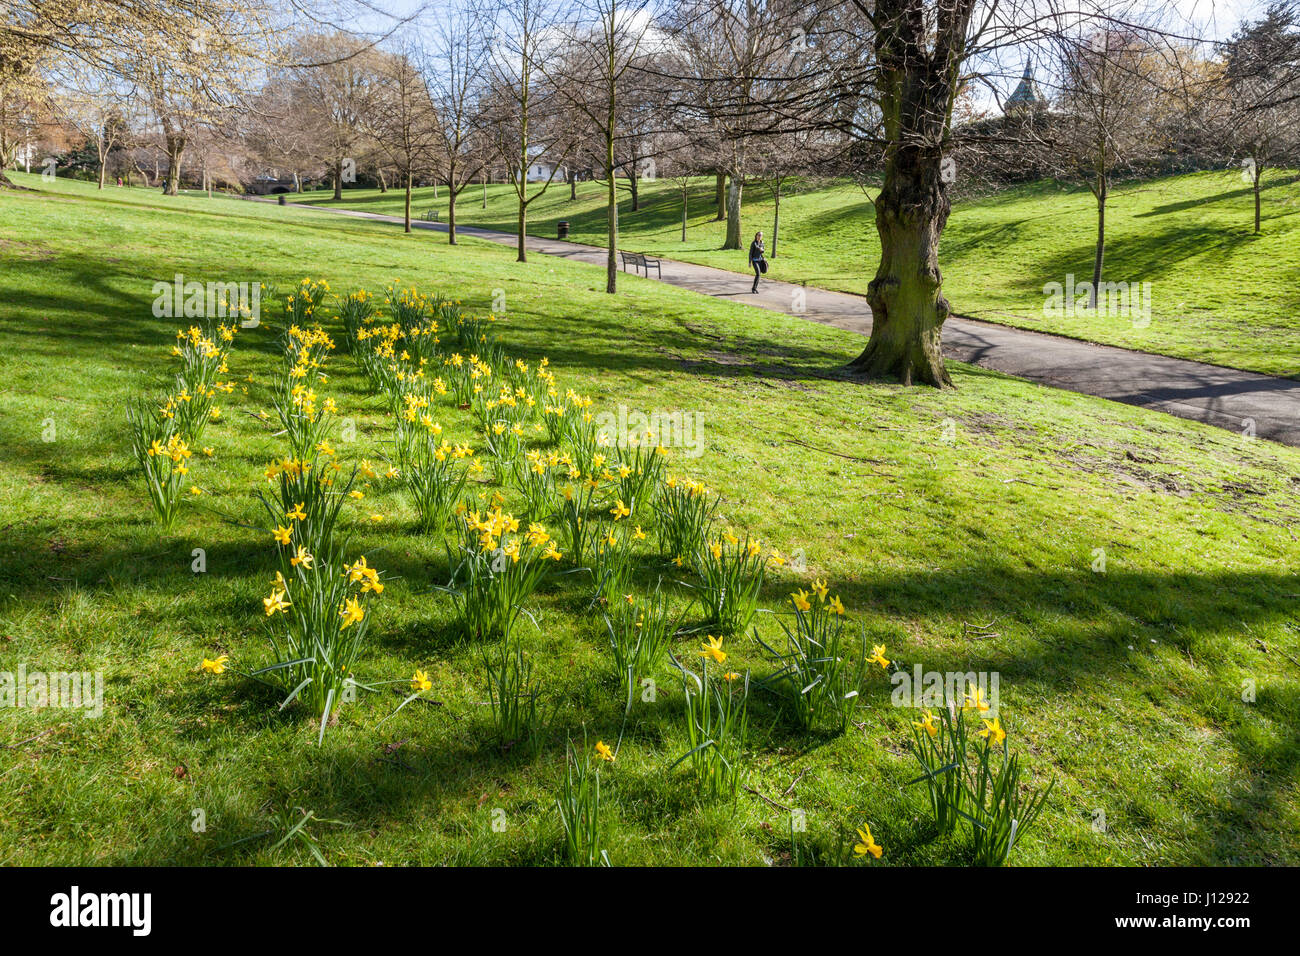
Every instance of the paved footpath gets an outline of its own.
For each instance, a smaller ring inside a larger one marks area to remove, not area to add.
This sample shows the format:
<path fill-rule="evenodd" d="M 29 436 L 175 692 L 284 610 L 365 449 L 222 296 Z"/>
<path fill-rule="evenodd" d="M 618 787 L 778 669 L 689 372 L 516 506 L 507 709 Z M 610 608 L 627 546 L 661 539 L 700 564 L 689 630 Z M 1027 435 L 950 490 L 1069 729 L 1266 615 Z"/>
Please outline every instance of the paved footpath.
<path fill-rule="evenodd" d="M 1055 387 L 1149 408 L 1238 432 L 1247 432 L 1252 420 L 1257 436 L 1300 447 L 1300 382 L 1190 361 L 1095 344 L 963 318 L 950 318 L 943 327 L 944 356 Z M 662 259 L 662 282 L 701 293 L 789 314 L 799 285 L 763 280 L 758 294 L 751 294 L 752 275 Z M 867 335 L 871 327 L 871 309 L 860 296 L 807 287 L 804 311 L 798 317 Z M 529 236 L 528 251 L 602 265 L 607 261 L 605 248 Z M 514 246 L 514 233 L 458 225 L 458 233 Z M 401 224 L 401 217 L 293 203 L 296 207 Z M 446 224 L 413 221 L 413 227 L 446 232 Z"/>

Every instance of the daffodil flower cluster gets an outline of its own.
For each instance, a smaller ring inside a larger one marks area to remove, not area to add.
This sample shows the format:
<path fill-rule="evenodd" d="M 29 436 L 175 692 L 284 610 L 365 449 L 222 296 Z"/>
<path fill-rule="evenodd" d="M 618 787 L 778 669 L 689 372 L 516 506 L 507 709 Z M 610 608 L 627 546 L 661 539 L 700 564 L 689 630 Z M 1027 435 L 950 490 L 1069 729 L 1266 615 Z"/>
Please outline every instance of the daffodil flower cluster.
<path fill-rule="evenodd" d="M 682 566 L 704 548 L 705 539 L 713 519 L 719 501 L 703 483 L 669 474 L 663 479 L 662 486 L 654 501 L 656 520 L 661 556 Z"/>
<path fill-rule="evenodd" d="M 275 674 L 290 692 L 283 704 L 297 699 L 306 703 L 318 716 L 322 737 L 337 706 L 356 689 L 352 672 L 364 645 L 369 620 L 367 602 L 385 590 L 378 573 L 362 556 L 349 563 L 342 558 L 348 544 L 338 522 L 346 500 L 362 493 L 353 491 L 357 468 L 345 473 L 327 436 L 325 415 L 334 412 L 332 399 L 318 404 L 312 388 L 302 381 L 311 374 L 323 378 L 324 359 L 334 344 L 323 331 L 292 326 L 284 344 L 290 367 L 308 370 L 303 376 L 287 376 L 289 417 L 300 421 L 294 429 L 286 428 L 291 453 L 267 466 L 264 477 L 276 490 L 259 494 L 270 520 L 269 533 L 282 563 L 262 604 L 277 662 L 257 673 Z"/>
<path fill-rule="evenodd" d="M 701 599 L 709 613 L 711 621 L 725 634 L 743 632 L 757 611 L 758 599 L 765 577 L 766 568 L 776 554 L 770 551 L 765 556 L 759 540 L 748 535 L 743 540 L 727 529 L 711 540 L 706 540 L 703 547 L 695 551 L 693 556 L 694 570 L 701 580 Z"/>
<path fill-rule="evenodd" d="M 474 452 L 467 444 L 452 443 L 445 438 L 438 440 L 442 427 L 435 424 L 416 439 L 407 453 L 402 473 L 418 513 L 422 530 L 439 533 L 445 529 L 463 493 L 470 474 L 482 470 L 473 458 Z"/>
<path fill-rule="evenodd" d="M 296 288 L 286 298 L 286 312 L 291 322 L 296 325 L 304 324 L 313 320 L 318 309 L 330 290 L 327 282 L 314 280 L 305 276 Z"/>
<path fill-rule="evenodd" d="M 793 613 L 793 626 L 778 616 L 785 638 L 785 649 L 777 650 L 758 637 L 759 646 L 776 668 L 761 683 L 783 699 L 800 727 L 807 731 L 823 721 L 838 734 L 845 731 L 860 700 L 860 696 L 870 665 L 888 666 L 884 645 L 875 646 L 870 657 L 866 652 L 865 629 L 861 629 L 852 647 L 845 635 L 845 609 L 839 597 L 830 594 L 826 581 L 815 580 L 810 591 L 799 589 L 789 595 Z"/>
<path fill-rule="evenodd" d="M 488 637 L 497 636 L 508 639 L 526 600 L 530 597 L 547 571 L 548 563 L 558 562 L 562 556 L 556 542 L 541 523 L 531 522 L 524 527 L 518 519 L 496 506 L 484 514 L 472 510 L 463 516 L 458 553 L 449 555 L 454 569 L 450 585 L 443 589 L 453 595 L 462 624 L 470 636 Z"/>
<path fill-rule="evenodd" d="M 232 393 L 235 387 L 233 382 L 220 380 L 219 376 L 228 372 L 228 351 L 236 331 L 235 325 L 219 324 L 207 331 L 195 326 L 177 331 L 177 343 L 171 351 L 182 360 L 182 368 L 176 375 L 174 391 L 159 403 L 142 396 L 128 407 L 127 416 L 133 454 L 142 472 L 153 511 L 165 530 L 172 527 L 186 493 L 196 496 L 202 492 L 188 477 L 191 448 L 200 446 L 207 423 L 222 417 L 215 400 L 219 393 Z M 205 454 L 211 454 L 211 448 L 204 448 Z"/>
<path fill-rule="evenodd" d="M 1007 735 L 999 716 L 987 717 L 990 707 L 977 685 L 970 684 L 961 702 L 950 701 L 935 710 L 925 708 L 912 724 L 913 750 L 923 774 L 911 783 L 925 782 L 931 810 L 940 833 L 951 833 L 963 820 L 969 823 L 976 865 L 1001 866 L 1041 813 L 1055 781 L 1036 791 L 1023 782 L 1019 756 L 1010 752 Z M 968 716 L 977 720 L 979 729 L 972 735 Z M 883 657 L 883 647 L 876 652 Z"/>

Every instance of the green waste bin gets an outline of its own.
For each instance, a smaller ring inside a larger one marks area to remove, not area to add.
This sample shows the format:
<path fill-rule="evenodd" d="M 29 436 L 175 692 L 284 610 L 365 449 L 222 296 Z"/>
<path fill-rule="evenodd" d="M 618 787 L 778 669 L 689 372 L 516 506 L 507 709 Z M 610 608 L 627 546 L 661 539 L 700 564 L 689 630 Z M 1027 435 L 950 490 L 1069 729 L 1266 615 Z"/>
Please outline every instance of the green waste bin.
<path fill-rule="evenodd" d="M 567 240 L 569 233 L 569 229 L 570 223 L 567 221 L 558 221 L 558 239 L 563 240 Z"/>

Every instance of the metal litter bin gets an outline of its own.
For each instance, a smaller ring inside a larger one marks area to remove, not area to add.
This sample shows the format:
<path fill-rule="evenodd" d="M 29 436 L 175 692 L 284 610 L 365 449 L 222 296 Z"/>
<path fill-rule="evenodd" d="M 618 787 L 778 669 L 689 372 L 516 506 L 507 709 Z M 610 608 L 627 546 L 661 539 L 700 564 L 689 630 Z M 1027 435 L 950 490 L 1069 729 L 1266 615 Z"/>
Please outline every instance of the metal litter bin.
<path fill-rule="evenodd" d="M 569 221 L 558 221 L 558 233 L 557 238 L 561 240 L 565 240 L 568 238 L 570 225 Z"/>

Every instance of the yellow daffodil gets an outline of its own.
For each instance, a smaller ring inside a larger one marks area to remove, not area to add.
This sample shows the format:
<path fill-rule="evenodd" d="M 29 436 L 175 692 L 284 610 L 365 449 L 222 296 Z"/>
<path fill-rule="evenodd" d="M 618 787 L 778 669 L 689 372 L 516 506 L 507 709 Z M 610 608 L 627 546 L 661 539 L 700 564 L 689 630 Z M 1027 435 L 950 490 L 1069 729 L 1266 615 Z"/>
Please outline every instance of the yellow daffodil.
<path fill-rule="evenodd" d="M 340 629 L 344 629 L 364 619 L 365 613 L 358 600 L 354 598 L 348 598 L 340 608 L 339 613 L 343 620 Z"/>
<path fill-rule="evenodd" d="M 699 656 L 711 659 L 720 664 L 726 660 L 727 655 L 722 649 L 722 637 L 714 637 L 710 635 L 706 635 L 707 641 L 701 644 L 702 650 Z"/>
<path fill-rule="evenodd" d="M 990 746 L 998 746 L 1005 740 L 1006 734 L 1001 726 L 998 717 L 991 720 L 983 720 L 984 728 L 979 732 L 979 736 L 985 739 Z"/>
<path fill-rule="evenodd" d="M 275 589 L 269 597 L 263 599 L 266 616 L 270 617 L 277 612 L 284 613 L 291 604 L 289 601 L 285 600 L 286 595 L 283 590 Z"/>
<path fill-rule="evenodd" d="M 990 709 L 989 704 L 985 701 L 982 691 L 977 685 L 972 683 L 968 687 L 963 709 L 974 709 L 981 713 L 986 712 Z"/>
<path fill-rule="evenodd" d="M 791 599 L 795 607 L 800 611 L 809 611 L 812 605 L 808 599 L 808 593 L 802 589 L 791 593 Z"/>
<path fill-rule="evenodd" d="M 869 825 L 865 825 L 865 831 L 861 827 L 857 830 L 859 841 L 854 847 L 854 853 L 858 856 L 863 856 L 870 853 L 874 858 L 879 859 L 883 851 L 881 847 L 875 843 L 870 831 Z"/>
<path fill-rule="evenodd" d="M 432 686 L 431 682 L 424 671 L 417 669 L 411 680 L 412 689 L 418 692 L 428 691 Z"/>
<path fill-rule="evenodd" d="M 867 660 L 867 662 L 877 664 L 884 669 L 888 668 L 890 662 L 885 656 L 887 648 L 883 645 L 873 645 L 871 656 Z"/>
<path fill-rule="evenodd" d="M 595 752 L 598 758 L 605 761 L 613 762 L 615 759 L 615 755 L 609 746 L 602 741 L 598 740 L 595 746 Z"/>
<path fill-rule="evenodd" d="M 223 654 L 214 659 L 203 658 L 201 665 L 202 671 L 216 675 L 222 674 L 229 659 L 228 655 Z"/>
<path fill-rule="evenodd" d="M 922 720 L 913 723 L 914 725 L 925 730 L 928 735 L 932 738 L 937 737 L 938 729 L 935 723 L 935 715 L 930 709 L 924 709 L 922 715 Z"/>

